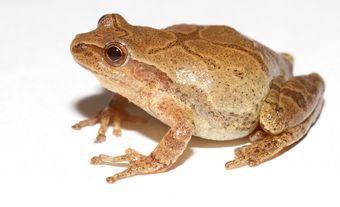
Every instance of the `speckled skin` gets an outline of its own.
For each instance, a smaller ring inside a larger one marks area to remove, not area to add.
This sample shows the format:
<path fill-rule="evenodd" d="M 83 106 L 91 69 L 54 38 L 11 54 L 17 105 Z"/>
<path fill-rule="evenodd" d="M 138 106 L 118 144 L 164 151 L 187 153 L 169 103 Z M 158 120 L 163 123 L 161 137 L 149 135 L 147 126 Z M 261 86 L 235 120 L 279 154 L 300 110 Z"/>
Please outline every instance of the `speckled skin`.
<path fill-rule="evenodd" d="M 77 62 L 95 74 L 104 87 L 125 97 L 155 117 L 171 127 L 158 146 L 149 156 L 142 156 L 130 148 L 124 156 L 112 157 L 103 154 L 91 160 L 95 164 L 122 161 L 129 161 L 130 165 L 127 170 L 108 178 L 109 182 L 134 175 L 162 172 L 169 168 L 183 152 L 192 135 L 215 140 L 226 140 L 235 139 L 249 135 L 250 139 L 257 140 L 253 144 L 237 149 L 235 160 L 227 163 L 226 168 L 233 168 L 245 165 L 255 166 L 273 157 L 287 146 L 301 139 L 315 121 L 322 108 L 322 95 L 325 87 L 322 78 L 316 74 L 294 77 L 292 73 L 293 58 L 287 54 L 278 54 L 257 42 L 246 37 L 228 26 L 177 25 L 162 29 L 129 25 L 118 13 L 101 17 L 96 29 L 90 32 L 77 35 L 71 45 L 72 54 Z M 116 42 L 124 46 L 127 53 L 123 63 L 118 66 L 106 61 L 105 46 Z M 91 124 L 79 124 L 79 128 Z"/>
<path fill-rule="evenodd" d="M 126 76 L 120 79 L 123 83 L 119 85 L 115 84 L 116 80 L 112 80 L 112 76 L 117 76 L 118 72 L 126 73 L 130 70 L 135 70 L 136 66 L 132 63 L 138 64 L 139 70 L 153 68 L 157 75 L 164 76 L 163 81 L 167 81 L 171 86 L 164 91 L 156 92 L 159 88 L 150 88 L 151 93 L 169 97 L 181 105 L 186 105 L 195 123 L 195 135 L 206 139 L 225 140 L 239 138 L 247 135 L 256 128 L 261 106 L 268 93 L 272 79 L 280 75 L 286 79 L 291 76 L 291 64 L 281 55 L 276 53 L 256 42 L 247 38 L 232 28 L 225 26 L 176 25 L 163 30 L 129 25 L 120 15 L 111 15 L 102 19 L 96 30 L 89 33 L 79 35 L 77 39 L 103 49 L 106 44 L 115 40 L 121 42 L 129 49 L 129 60 L 121 71 L 103 71 L 102 66 L 110 68 L 105 61 L 101 62 L 101 55 L 94 60 L 88 59 L 79 62 L 96 72 L 105 87 L 122 95 L 138 105 L 160 120 L 171 126 L 174 123 L 162 116 L 155 115 L 157 109 L 149 109 L 151 104 L 136 102 L 139 98 L 139 91 L 127 89 L 125 84 L 135 82 L 136 76 Z M 144 84 L 139 88 L 145 92 Z M 142 76 L 150 75 L 150 70 Z M 151 81 L 146 77 L 144 81 Z M 136 88 L 135 84 L 132 88 Z"/>

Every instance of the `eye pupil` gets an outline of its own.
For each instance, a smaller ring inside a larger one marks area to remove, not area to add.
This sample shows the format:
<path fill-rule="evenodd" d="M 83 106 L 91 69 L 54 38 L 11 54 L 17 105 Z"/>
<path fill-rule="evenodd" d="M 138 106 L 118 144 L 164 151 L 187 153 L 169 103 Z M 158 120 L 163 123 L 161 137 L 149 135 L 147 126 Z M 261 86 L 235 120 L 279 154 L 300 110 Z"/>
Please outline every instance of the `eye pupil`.
<path fill-rule="evenodd" d="M 108 58 L 113 62 L 115 62 L 121 58 L 122 56 L 122 51 L 120 50 L 121 49 L 115 46 L 112 47 L 108 48 L 107 53 Z"/>
<path fill-rule="evenodd" d="M 124 65 L 124 64 L 127 60 L 128 56 L 128 52 L 125 46 L 122 44 L 118 42 L 114 42 L 105 46 L 104 51 L 105 58 L 107 62 L 108 63 L 115 67 L 118 67 Z"/>

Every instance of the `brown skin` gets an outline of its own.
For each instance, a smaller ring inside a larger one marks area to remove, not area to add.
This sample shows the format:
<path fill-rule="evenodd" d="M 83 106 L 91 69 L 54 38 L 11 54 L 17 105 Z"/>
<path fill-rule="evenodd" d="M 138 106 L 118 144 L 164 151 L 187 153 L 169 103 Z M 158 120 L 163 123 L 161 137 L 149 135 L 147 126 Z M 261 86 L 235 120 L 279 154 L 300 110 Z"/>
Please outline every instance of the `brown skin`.
<path fill-rule="evenodd" d="M 255 166 L 275 156 L 285 148 L 303 137 L 315 121 L 322 108 L 323 80 L 316 74 L 294 77 L 292 73 L 292 57 L 287 54 L 278 54 L 257 42 L 249 39 L 230 27 L 219 26 L 176 25 L 162 30 L 130 25 L 118 13 L 101 17 L 96 30 L 76 36 L 71 45 L 72 54 L 77 62 L 95 74 L 104 87 L 123 96 L 172 128 L 149 156 L 144 156 L 131 149 L 127 150 L 125 155 L 114 157 L 101 155 L 92 159 L 93 164 L 113 163 L 127 160 L 130 164 L 126 170 L 107 179 L 111 183 L 119 179 L 136 175 L 162 172 L 168 169 L 184 151 L 193 134 L 207 139 L 222 140 L 236 139 L 249 135 L 249 139 L 256 140 L 252 144 L 236 149 L 236 160 L 226 163 L 228 169 L 246 165 Z M 101 127 L 97 141 L 104 141 L 107 126 L 113 124 L 117 130 L 122 119 L 129 120 L 129 115 L 123 113 L 123 108 L 119 101 L 116 105 L 113 101 L 109 107 L 91 119 L 75 124 L 74 129 L 101 122 Z"/>

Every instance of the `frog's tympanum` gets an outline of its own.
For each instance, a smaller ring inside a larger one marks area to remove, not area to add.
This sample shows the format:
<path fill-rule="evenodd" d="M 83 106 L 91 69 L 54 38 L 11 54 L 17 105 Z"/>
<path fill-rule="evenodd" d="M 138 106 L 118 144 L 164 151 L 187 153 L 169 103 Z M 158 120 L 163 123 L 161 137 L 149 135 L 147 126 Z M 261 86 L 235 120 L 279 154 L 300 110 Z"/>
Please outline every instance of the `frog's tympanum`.
<path fill-rule="evenodd" d="M 176 25 L 163 29 L 130 25 L 124 18 L 117 14 L 109 14 L 101 18 L 96 29 L 87 33 L 77 34 L 71 45 L 71 52 L 76 61 L 94 74 L 105 88 L 117 94 L 106 108 L 90 119 L 80 122 L 72 127 L 78 129 L 100 122 L 100 127 L 96 141 L 104 142 L 106 129 L 112 124 L 115 134 L 120 135 L 120 121 L 137 120 L 123 110 L 128 100 L 170 127 L 156 148 L 148 155 L 142 155 L 132 149 L 127 149 L 124 155 L 117 156 L 99 155 L 91 159 L 92 164 L 111 164 L 119 162 L 128 162 L 127 170 L 107 178 L 108 183 L 112 183 L 119 179 L 137 175 L 157 173 L 166 171 L 173 165 L 186 148 L 192 136 L 221 141 L 249 137 L 251 143 L 235 150 L 235 159 L 226 163 L 225 168 L 232 169 L 246 165 L 255 166 L 280 154 L 288 147 L 297 142 L 306 134 L 319 115 L 323 104 L 324 81 L 317 73 L 293 77 L 293 58 L 288 54 L 275 52 L 263 45 L 243 35 L 231 27 L 226 26 Z"/>

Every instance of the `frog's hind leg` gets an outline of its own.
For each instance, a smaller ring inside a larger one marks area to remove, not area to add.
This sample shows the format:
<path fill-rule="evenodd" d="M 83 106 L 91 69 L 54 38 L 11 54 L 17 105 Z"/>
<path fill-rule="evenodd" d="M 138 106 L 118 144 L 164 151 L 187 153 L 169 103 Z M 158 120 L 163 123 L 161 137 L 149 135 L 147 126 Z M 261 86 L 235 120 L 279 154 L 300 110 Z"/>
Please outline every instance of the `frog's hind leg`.
<path fill-rule="evenodd" d="M 124 110 L 128 102 L 127 99 L 117 94 L 113 97 L 108 106 L 99 112 L 94 116 L 86 120 L 81 121 L 71 127 L 75 129 L 80 129 L 87 126 L 91 126 L 97 124 L 95 123 L 100 123 L 100 127 L 98 131 L 98 134 L 95 141 L 97 142 L 101 142 L 105 141 L 106 137 L 106 132 L 110 124 L 113 128 L 113 134 L 117 136 L 121 136 L 121 121 L 144 121 L 142 118 L 136 117 L 129 114 Z"/>
<path fill-rule="evenodd" d="M 267 97 L 261 108 L 260 117 L 260 124 L 263 130 L 272 134 L 278 134 L 301 123 L 310 116 L 322 98 L 322 95 L 324 91 L 324 83 L 322 79 L 318 74 L 313 73 L 309 75 L 294 77 L 285 82 L 278 78 L 272 82 L 271 88 Z"/>
<path fill-rule="evenodd" d="M 321 100 L 312 115 L 308 118 L 302 123 L 297 126 L 287 130 L 284 132 L 277 135 L 268 134 L 261 129 L 251 136 L 256 136 L 256 141 L 250 144 L 236 149 L 235 152 L 235 159 L 226 163 L 225 167 L 228 169 L 232 169 L 240 167 L 247 165 L 252 166 L 256 166 L 280 154 L 283 150 L 301 139 L 308 131 L 311 126 L 316 120 L 321 110 L 324 101 Z"/>
<path fill-rule="evenodd" d="M 322 94 L 324 90 L 324 85 L 321 77 L 316 74 L 310 74 L 312 75 L 295 77 L 285 82 L 277 81 L 273 83 L 271 90 L 261 110 L 260 120 L 261 128 L 250 136 L 250 140 L 254 141 L 253 143 L 242 147 L 235 150 L 235 160 L 226 163 L 226 169 L 232 169 L 246 165 L 255 166 L 278 155 L 287 147 L 300 140 L 305 135 L 316 120 L 321 111 L 323 103 Z"/>

